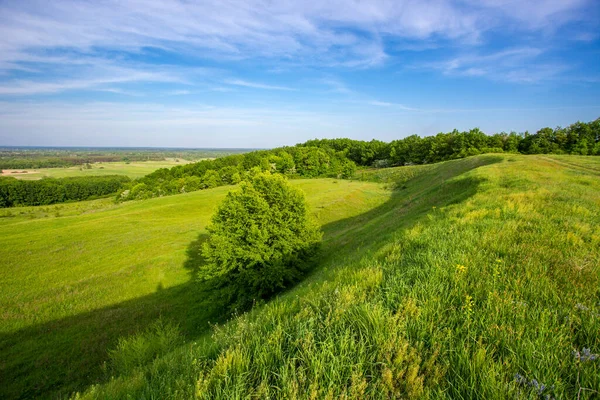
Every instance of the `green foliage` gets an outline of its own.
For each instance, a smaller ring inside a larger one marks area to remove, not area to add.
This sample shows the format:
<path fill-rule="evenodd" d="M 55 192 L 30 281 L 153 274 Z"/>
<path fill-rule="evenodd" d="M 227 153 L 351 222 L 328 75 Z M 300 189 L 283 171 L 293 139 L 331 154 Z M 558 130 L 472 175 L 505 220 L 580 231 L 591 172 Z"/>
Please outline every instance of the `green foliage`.
<path fill-rule="evenodd" d="M 309 147 L 329 148 L 342 153 L 349 159 L 358 165 L 369 166 L 378 160 L 389 159 L 390 144 L 377 140 L 371 140 L 370 142 L 354 140 L 343 138 L 341 139 L 320 139 L 310 140 L 298 146 Z"/>
<path fill-rule="evenodd" d="M 534 135 L 511 133 L 486 134 L 477 128 L 462 132 L 456 130 L 427 137 L 414 135 L 387 143 L 378 140 L 362 141 L 347 139 L 330 139 L 312 140 L 293 146 L 234 155 L 156 171 L 138 180 L 146 185 L 146 190 L 139 196 L 129 187 L 124 187 L 117 199 L 122 200 L 142 199 L 180 193 L 182 185 L 174 183 L 177 179 L 195 176 L 202 180 L 201 186 L 191 185 L 185 188 L 186 192 L 226 185 L 236 184 L 246 176 L 252 176 L 256 170 L 282 173 L 286 176 L 312 178 L 321 177 L 350 178 L 355 175 L 356 165 L 380 168 L 400 165 L 427 164 L 473 156 L 488 153 L 561 154 L 565 153 L 587 155 L 600 154 L 600 119 L 587 123 L 576 123 L 564 129 L 544 128 Z"/>
<path fill-rule="evenodd" d="M 222 181 L 221 182 L 221 177 L 217 171 L 213 170 L 209 170 L 201 177 L 202 186 L 207 189 L 213 188 L 221 185 Z"/>
<path fill-rule="evenodd" d="M 182 184 L 178 180 L 198 177 L 201 181 L 201 185 L 186 185 L 185 192 L 189 192 L 201 189 L 208 189 L 224 185 L 236 185 L 243 179 L 254 176 L 258 172 L 278 172 L 290 177 L 305 177 L 310 178 L 325 177 L 348 178 L 352 177 L 357 166 L 342 153 L 328 148 L 323 148 L 299 146 L 252 152 L 244 154 L 233 155 L 213 160 L 205 160 L 192 164 L 177 166 L 170 169 L 162 168 L 150 174 L 123 188 L 117 198 L 122 201 L 126 200 L 143 199 L 181 193 Z M 132 187 L 141 183 L 145 184 L 143 192 L 133 191 Z"/>
<path fill-rule="evenodd" d="M 18 180 L 12 177 L 4 178 L 0 178 L 0 206 L 5 207 L 19 206 L 46 205 L 70 201 L 84 200 L 96 197 L 100 197 L 110 195 L 115 193 L 126 183 L 130 181 L 129 178 L 122 176 L 91 176 L 89 177 L 76 177 L 57 179 L 49 178 L 33 181 Z"/>
<path fill-rule="evenodd" d="M 203 253 L 209 263 L 201 267 L 201 277 L 205 279 L 219 278 L 222 284 L 232 289 L 233 295 L 239 304 L 246 304 L 254 299 L 265 298 L 298 280 L 308 269 L 310 258 L 314 255 L 321 236 L 317 226 L 310 220 L 303 193 L 289 184 L 283 176 L 261 173 L 242 183 L 239 190 L 229 193 L 213 217 L 211 225 L 207 228 L 210 234 L 209 240 L 205 243 Z"/>
<path fill-rule="evenodd" d="M 578 122 L 566 128 L 543 128 L 535 134 L 500 133 L 488 135 L 478 129 L 461 132 L 455 130 L 448 133 L 440 133 L 434 136 L 422 137 L 414 135 L 387 143 L 375 140 L 369 142 L 346 139 L 331 139 L 311 140 L 298 146 L 309 146 L 336 150 L 358 165 L 380 167 L 395 165 L 425 164 L 467 157 L 485 153 L 520 152 L 524 154 L 562 154 L 595 155 L 600 154 L 600 119 L 587 123 Z"/>
<path fill-rule="evenodd" d="M 133 182 L 122 185 L 116 200 L 121 201 L 158 197 L 227 185 L 235 185 L 247 176 L 253 175 L 255 167 L 261 171 L 278 172 L 287 176 L 311 178 L 321 177 L 352 178 L 356 170 L 356 165 L 380 168 L 399 165 L 426 164 L 489 153 L 557 154 L 600 155 L 600 119 L 587 123 L 578 122 L 565 128 L 543 128 L 533 135 L 512 132 L 487 135 L 478 129 L 461 132 L 456 130 L 427 137 L 414 135 L 387 143 L 378 140 L 362 141 L 347 139 L 332 139 L 310 140 L 297 146 L 250 152 L 245 154 L 234 154 L 212 160 L 206 160 L 186 165 L 178 165 L 170 169 L 162 168 Z M 99 155 L 83 151 L 68 163 L 83 164 L 82 173 L 92 168 L 90 161 L 111 160 L 111 152 Z M 50 204 L 61 200 L 54 200 L 49 203 L 41 199 L 62 197 L 60 188 L 43 185 L 41 194 L 32 196 L 39 199 L 23 204 Z M 137 159 L 144 155 L 144 151 L 134 152 L 124 158 Z M 12 152 L 7 152 L 9 162 L 16 162 Z M 162 153 L 147 153 L 148 159 Z M 5 156 L 0 148 L 0 164 Z M 63 165 L 52 161 L 49 166 Z M 214 155 L 229 154 L 225 151 Z M 34 165 L 27 161 L 22 165 Z M 8 202 L 5 198 L 0 204 Z M 41 152 L 44 157 L 49 154 Z"/>

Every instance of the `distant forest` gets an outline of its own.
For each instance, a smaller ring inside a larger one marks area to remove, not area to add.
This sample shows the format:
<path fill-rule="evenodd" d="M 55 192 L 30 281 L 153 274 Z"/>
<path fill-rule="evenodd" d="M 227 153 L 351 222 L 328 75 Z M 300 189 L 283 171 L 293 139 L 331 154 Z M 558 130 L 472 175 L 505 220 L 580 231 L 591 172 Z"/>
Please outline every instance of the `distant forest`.
<path fill-rule="evenodd" d="M 26 147 L 0 147 L 0 169 L 27 169 L 50 168 L 69 167 L 99 162 L 128 162 L 151 161 L 161 161 L 167 158 L 176 158 L 188 160 L 197 160 L 209 158 L 215 158 L 252 151 L 254 149 L 197 149 L 145 148 L 94 148 Z"/>
<path fill-rule="evenodd" d="M 461 132 L 456 130 L 427 137 L 414 135 L 388 143 L 377 140 L 365 141 L 346 139 L 317 139 L 293 146 L 231 155 L 170 168 L 163 168 L 136 180 L 123 179 L 117 183 L 117 177 L 106 177 L 115 181 L 109 185 L 97 177 L 76 178 L 83 182 L 88 179 L 103 187 L 98 190 L 83 191 L 74 196 L 70 194 L 75 181 L 71 178 L 35 181 L 18 181 L 12 177 L 0 178 L 0 207 L 47 204 L 71 200 L 84 200 L 86 195 L 92 197 L 117 193 L 117 201 L 151 198 L 235 184 L 260 172 L 268 171 L 292 177 L 314 178 L 319 177 L 351 178 L 358 167 L 373 167 L 377 168 L 432 163 L 487 153 L 556 154 L 600 155 L 600 118 L 588 123 L 577 122 L 565 128 L 543 128 L 534 134 L 502 133 L 487 135 L 478 129 Z"/>
<path fill-rule="evenodd" d="M 600 155 L 600 117 L 594 121 L 587 123 L 578 122 L 565 128 L 543 128 L 534 134 L 513 132 L 487 135 L 478 129 L 462 132 L 455 130 L 448 133 L 440 133 L 434 136 L 422 137 L 414 135 L 387 143 L 375 139 L 369 142 L 346 139 L 320 139 L 310 140 L 300 146 L 327 148 L 344 152 L 347 157 L 359 166 L 372 166 L 377 167 L 432 163 L 486 153 L 557 154 Z"/>

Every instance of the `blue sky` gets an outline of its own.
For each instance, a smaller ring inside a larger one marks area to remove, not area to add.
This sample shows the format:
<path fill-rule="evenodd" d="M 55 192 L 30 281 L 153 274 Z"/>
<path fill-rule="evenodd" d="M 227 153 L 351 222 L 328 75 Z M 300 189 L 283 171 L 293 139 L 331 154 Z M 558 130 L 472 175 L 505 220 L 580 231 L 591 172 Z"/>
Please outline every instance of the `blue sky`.
<path fill-rule="evenodd" d="M 322 1 L 293 0 L 269 1 L 55 0 L 0 0 L 0 145 L 230 147 L 271 147 L 293 144 L 317 137 L 394 140 L 413 134 L 430 135 L 442 131 L 478 127 L 487 132 L 535 130 L 600 118 L 600 3 L 596 0 L 546 0 Z"/>

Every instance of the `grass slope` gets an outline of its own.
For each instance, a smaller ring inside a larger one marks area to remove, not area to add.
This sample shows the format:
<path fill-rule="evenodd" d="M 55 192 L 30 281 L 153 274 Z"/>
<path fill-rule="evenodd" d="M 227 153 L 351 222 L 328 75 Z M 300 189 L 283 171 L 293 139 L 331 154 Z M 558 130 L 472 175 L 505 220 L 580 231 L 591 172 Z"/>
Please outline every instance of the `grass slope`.
<path fill-rule="evenodd" d="M 200 259 L 199 248 L 205 237 L 205 227 L 217 205 L 232 187 L 221 187 L 182 195 L 116 205 L 107 199 L 40 207 L 27 207 L 5 210 L 0 219 L 0 377 L 0 398 L 63 396 L 107 377 L 101 365 L 108 359 L 107 350 L 116 346 L 119 337 L 134 334 L 160 319 L 178 324 L 186 338 L 193 339 L 208 329 L 208 321 L 221 321 L 222 315 L 218 295 L 192 281 Z M 307 193 L 307 199 L 321 225 L 362 213 L 386 201 L 391 194 L 375 183 L 323 180 L 292 181 Z"/>
<path fill-rule="evenodd" d="M 87 389 L 79 398 L 356 398 L 450 398 L 454 399 L 555 398 L 597 398 L 600 394 L 600 364 L 589 355 L 600 353 L 600 178 L 598 158 L 508 155 L 476 157 L 439 164 L 416 171 L 412 168 L 373 172 L 376 180 L 399 183 L 389 200 L 364 213 L 331 222 L 325 226 L 328 237 L 318 270 L 300 285 L 273 300 L 214 328 L 211 335 L 188 341 L 179 338 L 178 326 L 164 321 L 122 341 L 111 353 L 110 381 Z"/>
<path fill-rule="evenodd" d="M 139 178 L 151 173 L 160 168 L 170 168 L 174 166 L 189 163 L 190 161 L 179 159 L 179 163 L 173 159 L 166 159 L 162 161 L 155 161 L 133 162 L 128 163 L 122 162 L 113 162 L 93 163 L 91 169 L 87 169 L 81 166 L 77 166 L 60 168 L 50 168 L 15 170 L 5 170 L 3 176 L 11 176 L 18 179 L 31 180 L 37 180 L 45 177 L 58 178 L 89 176 L 124 175 L 134 179 Z"/>

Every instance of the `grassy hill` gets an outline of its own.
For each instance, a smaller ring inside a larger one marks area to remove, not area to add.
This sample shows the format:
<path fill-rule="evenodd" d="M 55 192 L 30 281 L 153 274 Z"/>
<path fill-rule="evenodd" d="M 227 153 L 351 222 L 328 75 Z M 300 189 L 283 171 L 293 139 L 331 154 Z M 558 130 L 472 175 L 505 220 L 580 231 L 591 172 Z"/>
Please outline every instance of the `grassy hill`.
<path fill-rule="evenodd" d="M 394 168 L 363 173 L 360 181 L 307 180 L 294 182 L 306 191 L 308 200 L 325 233 L 324 247 L 314 273 L 299 285 L 276 298 L 226 322 L 218 292 L 194 280 L 195 269 L 203 261 L 198 251 L 210 214 L 229 187 L 116 206 L 104 200 L 63 205 L 57 218 L 53 207 L 23 209 L 21 214 L 0 220 L 2 330 L 0 336 L 1 382 L 0 397 L 65 394 L 78 389 L 82 398 L 421 398 L 594 398 L 600 389 L 600 362 L 589 356 L 600 352 L 600 159 L 582 157 L 488 155 L 424 166 Z"/>
<path fill-rule="evenodd" d="M 117 345 L 118 338 L 141 330 L 159 318 L 179 324 L 183 332 L 190 340 L 208 329 L 208 321 L 219 321 L 222 314 L 216 298 L 192 281 L 199 261 L 199 246 L 206 236 L 205 227 L 217 205 L 232 187 L 219 188 L 170 197 L 117 205 L 107 199 L 40 207 L 13 208 L 0 211 L 0 268 L 0 398 L 63 395 L 106 377 L 101 365 L 107 358 L 107 350 Z M 391 194 L 376 183 L 324 180 L 292 181 L 306 192 L 311 209 L 321 224 L 359 214 L 386 201 Z"/>

